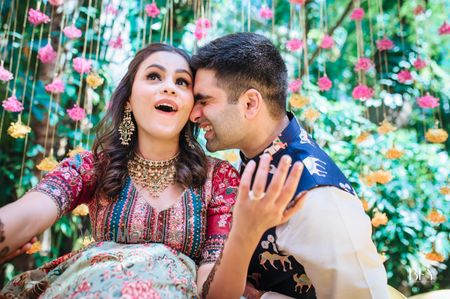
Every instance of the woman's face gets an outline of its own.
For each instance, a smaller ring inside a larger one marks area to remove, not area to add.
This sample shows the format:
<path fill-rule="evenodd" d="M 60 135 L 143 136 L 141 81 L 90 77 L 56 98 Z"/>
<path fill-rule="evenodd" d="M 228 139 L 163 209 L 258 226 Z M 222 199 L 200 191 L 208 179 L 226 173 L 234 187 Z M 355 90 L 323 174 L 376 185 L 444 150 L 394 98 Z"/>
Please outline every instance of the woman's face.
<path fill-rule="evenodd" d="M 137 124 L 139 136 L 161 139 L 174 139 L 178 140 L 180 132 L 187 122 L 194 103 L 193 94 L 193 76 L 190 70 L 188 63 L 183 57 L 176 53 L 160 51 L 152 54 L 141 63 L 136 74 L 133 84 L 129 104 Z"/>

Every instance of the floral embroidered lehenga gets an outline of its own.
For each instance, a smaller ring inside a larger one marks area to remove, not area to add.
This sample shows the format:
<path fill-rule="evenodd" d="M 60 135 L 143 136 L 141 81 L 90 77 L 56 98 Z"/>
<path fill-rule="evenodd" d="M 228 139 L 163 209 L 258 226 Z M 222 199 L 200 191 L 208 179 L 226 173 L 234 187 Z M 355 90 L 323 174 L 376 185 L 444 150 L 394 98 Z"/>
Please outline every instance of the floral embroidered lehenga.
<path fill-rule="evenodd" d="M 129 176 L 116 201 L 92 197 L 95 189 L 93 153 L 83 152 L 65 160 L 53 171 L 47 174 L 41 182 L 29 192 L 44 192 L 53 199 L 58 208 L 58 216 L 71 211 L 82 202 L 89 206 L 92 234 L 95 241 L 83 249 L 69 253 L 36 269 L 22 273 L 11 280 L 0 293 L 3 297 L 81 298 L 197 298 L 196 271 L 198 266 L 205 263 L 214 263 L 219 255 L 230 229 L 232 207 L 234 203 L 239 182 L 238 172 L 227 162 L 208 157 L 208 179 L 201 188 L 187 188 L 172 206 L 162 211 L 155 210 L 144 198 Z"/>

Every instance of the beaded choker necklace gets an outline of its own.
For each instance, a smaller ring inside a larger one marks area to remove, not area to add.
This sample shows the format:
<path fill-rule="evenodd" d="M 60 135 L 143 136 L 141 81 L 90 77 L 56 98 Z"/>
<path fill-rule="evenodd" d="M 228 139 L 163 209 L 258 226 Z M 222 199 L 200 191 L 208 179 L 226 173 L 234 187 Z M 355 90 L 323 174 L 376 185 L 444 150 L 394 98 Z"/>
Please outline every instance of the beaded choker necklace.
<path fill-rule="evenodd" d="M 175 177 L 176 169 L 175 165 L 179 157 L 179 153 L 170 159 L 163 161 L 156 161 L 148 160 L 136 154 L 128 162 L 127 168 L 130 175 L 134 182 L 138 184 L 150 193 L 152 197 L 158 198 L 163 191 L 171 184 L 175 181 Z"/>

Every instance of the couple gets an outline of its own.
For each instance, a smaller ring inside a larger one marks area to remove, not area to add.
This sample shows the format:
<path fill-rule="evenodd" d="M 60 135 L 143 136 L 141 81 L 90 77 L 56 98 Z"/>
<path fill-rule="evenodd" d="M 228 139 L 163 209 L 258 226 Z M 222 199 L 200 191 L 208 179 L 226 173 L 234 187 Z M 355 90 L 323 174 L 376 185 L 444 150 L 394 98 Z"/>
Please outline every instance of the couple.
<path fill-rule="evenodd" d="M 39 268 L 16 276 L 0 293 L 5 296 L 60 298 L 238 298 L 243 294 L 248 298 L 387 298 L 386 272 L 371 240 L 371 224 L 351 186 L 339 169 L 286 110 L 287 71 L 280 54 L 268 39 L 254 33 L 236 33 L 217 39 L 200 49 L 192 59 L 180 50 L 164 44 L 152 44 L 137 53 L 111 99 L 111 105 L 100 127 L 92 152 L 85 152 L 64 160 L 35 187 L 17 201 L 0 209 L 0 248 L 4 257 L 50 226 L 61 216 L 83 202 L 89 206 L 94 242 L 84 249 L 67 254 Z M 199 126 L 205 131 L 206 147 L 211 151 L 233 148 L 240 148 L 242 161 L 241 176 L 229 163 L 206 156 L 193 136 Z"/>

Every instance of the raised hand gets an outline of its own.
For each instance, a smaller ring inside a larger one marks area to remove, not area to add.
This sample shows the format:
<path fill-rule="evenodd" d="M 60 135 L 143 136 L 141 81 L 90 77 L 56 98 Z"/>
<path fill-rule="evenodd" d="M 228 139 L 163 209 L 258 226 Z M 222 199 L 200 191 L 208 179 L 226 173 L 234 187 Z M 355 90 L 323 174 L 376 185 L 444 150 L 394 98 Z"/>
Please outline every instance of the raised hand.
<path fill-rule="evenodd" d="M 286 209 L 294 195 L 303 169 L 303 164 L 300 162 L 296 162 L 288 176 L 289 169 L 291 165 L 291 158 L 287 155 L 282 157 L 269 185 L 266 190 L 266 185 L 270 167 L 271 156 L 265 153 L 261 158 L 252 187 L 251 184 L 252 178 L 255 171 L 256 165 L 254 161 L 250 161 L 247 165 L 242 175 L 237 198 L 237 202 L 234 208 L 233 217 L 233 226 L 237 226 L 243 232 L 255 234 L 258 238 L 268 229 L 288 221 L 301 207 L 300 199 L 288 209 Z"/>

